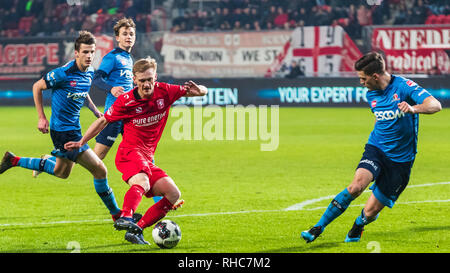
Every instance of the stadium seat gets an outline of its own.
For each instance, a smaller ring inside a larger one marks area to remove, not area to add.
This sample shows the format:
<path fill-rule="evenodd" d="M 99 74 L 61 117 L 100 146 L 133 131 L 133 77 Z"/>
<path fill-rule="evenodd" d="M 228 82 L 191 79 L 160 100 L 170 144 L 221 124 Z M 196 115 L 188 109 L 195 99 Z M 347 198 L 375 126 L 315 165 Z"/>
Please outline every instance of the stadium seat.
<path fill-rule="evenodd" d="M 439 24 L 445 24 L 446 19 L 446 15 L 442 14 L 440 15 L 438 15 L 437 18 L 436 23 Z"/>
<path fill-rule="evenodd" d="M 425 22 L 425 24 L 436 24 L 437 18 L 437 16 L 433 14 L 429 16 L 428 16 Z"/>
<path fill-rule="evenodd" d="M 338 24 L 343 27 L 344 27 L 348 26 L 349 22 L 349 19 L 347 18 L 339 18 L 338 20 Z"/>
<path fill-rule="evenodd" d="M 33 18 L 32 16 L 28 17 L 22 17 L 19 22 L 18 28 L 20 33 L 24 34 L 29 32 L 32 24 Z"/>
<path fill-rule="evenodd" d="M 98 15 L 96 20 L 96 24 L 102 26 L 103 26 L 103 25 L 107 18 L 105 15 L 106 14 L 101 13 L 97 13 Z"/>

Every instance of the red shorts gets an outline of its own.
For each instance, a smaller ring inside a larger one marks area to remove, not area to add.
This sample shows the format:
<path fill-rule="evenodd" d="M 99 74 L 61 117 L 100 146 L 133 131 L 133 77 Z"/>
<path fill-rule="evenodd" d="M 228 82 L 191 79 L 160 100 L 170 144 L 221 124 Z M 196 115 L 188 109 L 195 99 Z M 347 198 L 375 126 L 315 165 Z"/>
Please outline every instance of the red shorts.
<path fill-rule="evenodd" d="M 150 158 L 136 149 L 132 149 L 122 148 L 119 147 L 116 157 L 115 162 L 117 168 L 122 174 L 122 178 L 126 183 L 132 177 L 139 173 L 146 173 L 149 178 L 150 184 L 150 188 L 161 178 L 169 176 L 161 169 L 153 164 L 153 158 Z M 146 195 L 148 197 L 152 196 L 149 191 Z"/>

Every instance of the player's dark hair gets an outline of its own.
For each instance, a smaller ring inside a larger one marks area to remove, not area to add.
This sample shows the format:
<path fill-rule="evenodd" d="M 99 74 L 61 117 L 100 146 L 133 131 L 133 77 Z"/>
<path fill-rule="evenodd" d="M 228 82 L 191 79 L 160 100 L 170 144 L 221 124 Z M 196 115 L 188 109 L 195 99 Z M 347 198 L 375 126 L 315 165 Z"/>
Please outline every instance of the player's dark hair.
<path fill-rule="evenodd" d="M 79 36 L 75 41 L 75 50 L 78 51 L 79 51 L 81 44 L 85 44 L 89 45 L 96 44 L 96 40 L 94 35 L 91 32 L 87 31 L 81 31 L 79 32 Z"/>
<path fill-rule="evenodd" d="M 361 57 L 360 59 L 356 61 L 354 66 L 356 71 L 362 71 L 367 75 L 372 75 L 375 73 L 379 74 L 383 74 L 385 71 L 385 63 L 383 58 L 382 55 L 376 52 L 370 52 Z"/>
<path fill-rule="evenodd" d="M 113 28 L 115 35 L 115 36 L 119 36 L 120 32 L 120 28 L 124 27 L 127 28 L 132 28 L 136 30 L 136 26 L 133 20 L 134 19 L 128 18 L 122 18 L 117 22 Z"/>

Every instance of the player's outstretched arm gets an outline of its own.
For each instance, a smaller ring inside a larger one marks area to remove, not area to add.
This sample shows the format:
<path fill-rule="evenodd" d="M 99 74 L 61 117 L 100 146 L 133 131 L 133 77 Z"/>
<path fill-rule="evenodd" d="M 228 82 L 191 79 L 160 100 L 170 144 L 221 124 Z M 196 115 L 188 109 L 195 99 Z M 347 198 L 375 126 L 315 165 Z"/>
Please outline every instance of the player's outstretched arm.
<path fill-rule="evenodd" d="M 186 93 L 185 97 L 202 96 L 206 95 L 208 92 L 207 88 L 206 87 L 202 85 L 198 85 L 194 82 L 191 80 L 187 82 L 185 82 L 184 87 L 186 89 Z"/>
<path fill-rule="evenodd" d="M 72 142 L 67 142 L 63 147 L 67 150 L 71 150 L 79 148 L 86 144 L 88 141 L 94 137 L 104 129 L 108 123 L 104 116 L 102 116 L 91 124 L 80 141 L 76 142 L 70 141 Z"/>
<path fill-rule="evenodd" d="M 47 89 L 47 85 L 44 79 L 41 78 L 40 80 L 36 81 L 33 85 L 32 89 L 33 93 L 33 97 L 35 105 L 38 115 L 38 126 L 37 126 L 39 131 L 45 134 L 49 132 L 49 122 L 47 118 L 46 117 L 43 106 L 42 92 Z"/>
<path fill-rule="evenodd" d="M 93 102 L 89 95 L 87 95 L 86 99 L 88 108 L 92 111 L 97 118 L 101 118 L 99 117 L 103 116 L 103 113 L 101 113 Z"/>
<path fill-rule="evenodd" d="M 422 104 L 418 104 L 413 106 L 409 105 L 408 103 L 404 101 L 398 104 L 399 109 L 403 112 L 407 113 L 416 114 L 433 114 L 440 111 L 442 108 L 441 103 L 431 95 L 424 100 Z"/>

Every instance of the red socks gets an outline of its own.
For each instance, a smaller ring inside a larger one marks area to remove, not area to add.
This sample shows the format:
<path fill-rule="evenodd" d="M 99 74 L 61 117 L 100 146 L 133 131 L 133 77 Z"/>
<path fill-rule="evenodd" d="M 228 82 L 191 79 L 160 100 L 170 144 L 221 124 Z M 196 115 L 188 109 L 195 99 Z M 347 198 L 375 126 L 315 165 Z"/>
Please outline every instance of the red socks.
<path fill-rule="evenodd" d="M 173 206 L 173 204 L 165 197 L 164 197 L 148 209 L 141 219 L 137 224 L 137 225 L 143 229 L 154 224 L 155 223 L 159 220 L 163 218 Z"/>
<path fill-rule="evenodd" d="M 20 159 L 21 158 L 17 156 L 11 159 L 12 166 L 17 166 L 18 163 Z"/>
<path fill-rule="evenodd" d="M 124 197 L 124 201 L 122 210 L 121 217 L 126 217 L 131 218 L 139 205 L 145 192 L 144 188 L 139 185 L 134 184 L 136 185 L 132 185 L 125 195 Z"/>
<path fill-rule="evenodd" d="M 154 224 L 159 220 L 163 218 L 174 205 L 164 196 L 162 199 L 150 207 L 143 216 L 137 225 L 143 229 Z M 139 205 L 145 192 L 141 186 L 137 185 L 132 185 L 125 195 L 124 200 L 121 217 L 126 217 L 131 218 Z"/>

